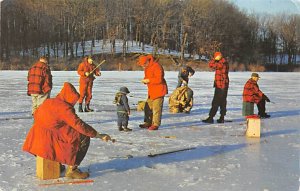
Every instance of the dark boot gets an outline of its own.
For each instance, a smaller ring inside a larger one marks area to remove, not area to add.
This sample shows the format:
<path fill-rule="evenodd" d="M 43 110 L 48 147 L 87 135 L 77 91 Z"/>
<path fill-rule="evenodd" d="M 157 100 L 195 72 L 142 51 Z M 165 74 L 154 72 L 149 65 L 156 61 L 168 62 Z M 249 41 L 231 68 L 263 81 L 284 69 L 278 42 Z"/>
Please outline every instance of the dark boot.
<path fill-rule="evenodd" d="M 271 118 L 269 117 L 271 116 L 266 113 L 258 115 L 261 117 L 259 118 Z"/>
<path fill-rule="evenodd" d="M 82 103 L 79 103 L 78 113 L 79 112 L 83 112 Z"/>
<path fill-rule="evenodd" d="M 220 116 L 220 117 L 217 121 L 217 123 L 224 123 L 225 122 L 224 117 L 225 116 Z"/>
<path fill-rule="evenodd" d="M 87 112 L 93 112 L 95 110 L 91 109 L 90 108 L 88 103 L 85 107 L 84 111 Z"/>
<path fill-rule="evenodd" d="M 150 125 L 146 123 L 142 124 L 140 124 L 139 127 L 142 128 L 148 128 L 152 125 Z"/>
<path fill-rule="evenodd" d="M 208 117 L 207 119 L 203 120 L 202 121 L 202 122 L 207 123 L 212 123 L 210 124 L 214 123 L 214 121 L 212 117 Z"/>
<path fill-rule="evenodd" d="M 123 131 L 124 130 L 120 125 L 118 128 L 119 131 Z"/>
<path fill-rule="evenodd" d="M 131 131 L 133 130 L 127 127 L 125 127 L 123 128 L 125 132 Z"/>

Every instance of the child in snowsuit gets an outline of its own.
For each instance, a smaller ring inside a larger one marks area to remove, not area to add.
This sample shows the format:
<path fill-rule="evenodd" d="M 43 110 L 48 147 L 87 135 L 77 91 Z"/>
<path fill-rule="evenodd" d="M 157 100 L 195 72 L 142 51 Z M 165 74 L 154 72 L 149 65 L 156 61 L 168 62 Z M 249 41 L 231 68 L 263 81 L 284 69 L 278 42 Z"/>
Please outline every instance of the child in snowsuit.
<path fill-rule="evenodd" d="M 128 99 L 126 95 L 130 92 L 127 87 L 121 87 L 119 91 L 119 92 L 116 93 L 114 103 L 115 104 L 117 105 L 117 113 L 118 119 L 117 123 L 119 131 L 132 131 L 132 129 L 128 128 L 128 123 L 130 112 L 130 108 L 128 103 Z"/>

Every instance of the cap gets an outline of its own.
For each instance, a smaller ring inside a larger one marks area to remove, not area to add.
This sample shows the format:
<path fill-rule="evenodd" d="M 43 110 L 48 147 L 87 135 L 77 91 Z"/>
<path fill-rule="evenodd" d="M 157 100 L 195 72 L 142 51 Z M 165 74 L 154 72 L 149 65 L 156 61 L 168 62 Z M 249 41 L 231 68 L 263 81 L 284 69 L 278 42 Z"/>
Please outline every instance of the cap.
<path fill-rule="evenodd" d="M 257 73 L 253 73 L 252 72 L 251 77 L 256 77 L 260 78 L 259 74 Z"/>
<path fill-rule="evenodd" d="M 126 94 L 130 93 L 130 92 L 127 87 L 123 86 L 125 87 L 121 87 L 119 91 L 123 93 L 127 93 Z"/>

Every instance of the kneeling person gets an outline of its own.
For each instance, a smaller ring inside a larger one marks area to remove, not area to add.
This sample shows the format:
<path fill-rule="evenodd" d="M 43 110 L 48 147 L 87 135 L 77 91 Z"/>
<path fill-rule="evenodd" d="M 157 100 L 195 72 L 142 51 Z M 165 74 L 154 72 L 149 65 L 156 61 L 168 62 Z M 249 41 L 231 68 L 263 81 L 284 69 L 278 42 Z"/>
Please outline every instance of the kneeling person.
<path fill-rule="evenodd" d="M 169 111 L 172 113 L 180 113 L 178 112 L 190 113 L 191 110 L 193 105 L 193 91 L 185 84 L 181 87 L 179 87 L 174 90 L 169 99 Z"/>

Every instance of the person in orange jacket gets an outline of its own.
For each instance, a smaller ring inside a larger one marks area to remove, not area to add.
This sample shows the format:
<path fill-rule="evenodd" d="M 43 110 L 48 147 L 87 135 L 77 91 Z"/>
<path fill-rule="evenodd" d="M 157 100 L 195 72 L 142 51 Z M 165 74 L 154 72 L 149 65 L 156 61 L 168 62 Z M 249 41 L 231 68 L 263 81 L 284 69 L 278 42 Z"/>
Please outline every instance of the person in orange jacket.
<path fill-rule="evenodd" d="M 80 97 L 78 103 L 79 101 L 79 107 L 78 111 L 81 112 L 85 111 L 86 112 L 91 112 L 94 110 L 90 108 L 90 102 L 92 98 L 92 92 L 93 82 L 95 78 L 94 75 L 99 76 L 101 75 L 99 68 L 95 68 L 97 67 L 93 64 L 93 60 L 89 55 L 87 58 L 86 56 L 81 64 L 80 62 L 79 68 L 78 66 L 77 72 L 80 76 L 79 84 Z M 85 100 L 85 107 L 83 111 L 82 105 L 84 98 Z"/>
<path fill-rule="evenodd" d="M 145 105 L 144 112 L 144 123 L 140 125 L 138 125 L 142 128 L 148 128 L 148 130 L 157 130 L 161 124 L 162 109 L 163 107 L 164 97 L 168 92 L 167 84 L 165 79 L 164 78 L 164 70 L 163 68 L 158 62 L 154 61 L 154 59 L 152 55 L 148 55 L 144 56 L 140 56 L 138 61 L 138 65 L 142 66 L 144 69 L 144 78 L 141 82 L 148 86 L 148 97 Z"/>
<path fill-rule="evenodd" d="M 59 94 L 54 98 L 50 98 L 44 101 L 42 105 L 38 108 L 34 114 L 34 123 L 27 135 L 25 142 L 23 146 L 23 150 L 37 156 L 50 160 L 69 165 L 64 175 L 69 178 L 82 179 L 89 177 L 89 172 L 82 172 L 77 168 L 86 155 L 90 142 L 90 138 L 99 138 L 105 141 L 111 140 L 110 136 L 106 134 L 101 134 L 92 127 L 84 122 L 76 115 L 74 107 L 79 98 L 79 94 L 78 93 L 72 84 L 65 82 L 63 87 Z"/>

